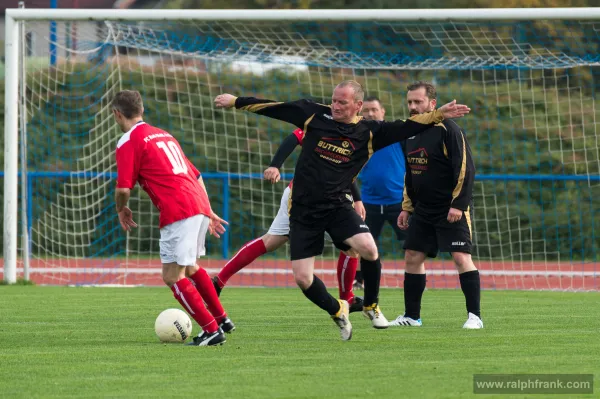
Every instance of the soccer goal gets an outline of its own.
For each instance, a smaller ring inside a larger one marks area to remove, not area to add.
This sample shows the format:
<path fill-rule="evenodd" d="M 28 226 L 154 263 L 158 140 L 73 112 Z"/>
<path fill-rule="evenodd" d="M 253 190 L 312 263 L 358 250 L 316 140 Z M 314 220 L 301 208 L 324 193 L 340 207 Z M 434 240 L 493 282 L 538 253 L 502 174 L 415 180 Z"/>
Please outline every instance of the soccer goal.
<path fill-rule="evenodd" d="M 283 181 L 273 186 L 260 178 L 281 141 L 294 127 L 248 113 L 215 109 L 211 101 L 220 92 L 269 98 L 282 101 L 307 97 L 328 104 L 334 85 L 345 78 L 360 81 L 368 95 L 379 97 L 390 119 L 407 118 L 406 85 L 415 80 L 429 80 L 438 86 L 438 104 L 455 99 L 472 107 L 472 114 L 460 121 L 473 150 L 477 173 L 474 197 L 474 258 L 481 271 L 483 289 L 519 289 L 599 290 L 600 284 L 599 234 L 595 234 L 600 221 L 600 106 L 596 109 L 596 96 L 600 91 L 600 9 L 567 9 L 388 10 L 76 10 L 12 9 L 6 10 L 4 198 L 4 280 L 11 282 L 21 276 L 41 284 L 90 284 L 147 285 L 160 284 L 158 213 L 139 187 L 133 192 L 130 204 L 139 228 L 127 234 L 121 231 L 114 208 L 115 171 L 114 152 L 120 133 L 112 118 L 110 100 L 121 89 L 139 89 L 145 101 L 145 120 L 176 135 L 189 159 L 202 171 L 214 209 L 230 222 L 230 230 L 221 240 L 209 239 L 208 256 L 199 262 L 213 274 L 245 243 L 265 233 L 277 211 L 281 194 L 292 176 L 296 154 L 285 163 Z M 257 286 L 293 286 L 287 248 L 259 259 L 231 280 L 231 284 Z M 403 279 L 403 252 L 388 226 L 384 228 L 380 245 L 383 262 L 382 286 L 401 287 Z M 455 288 L 460 286 L 450 257 L 441 256 L 427 263 L 429 288 Z M 316 270 L 330 286 L 334 284 L 336 251 L 328 244 Z"/>

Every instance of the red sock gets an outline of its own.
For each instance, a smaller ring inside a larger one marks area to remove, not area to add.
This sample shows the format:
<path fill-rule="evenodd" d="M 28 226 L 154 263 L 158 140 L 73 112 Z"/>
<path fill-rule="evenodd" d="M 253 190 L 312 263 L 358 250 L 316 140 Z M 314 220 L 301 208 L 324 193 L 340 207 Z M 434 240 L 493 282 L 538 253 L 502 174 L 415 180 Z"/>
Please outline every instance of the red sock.
<path fill-rule="evenodd" d="M 218 325 L 214 318 L 205 307 L 202 298 L 197 290 L 187 278 L 184 278 L 175 283 L 171 288 L 174 294 L 175 298 L 200 326 L 206 332 L 211 333 L 218 330 Z"/>
<path fill-rule="evenodd" d="M 229 279 L 240 270 L 251 263 L 257 258 L 268 252 L 261 237 L 252 241 L 247 243 L 237 252 L 233 258 L 229 260 L 225 266 L 219 273 L 217 276 L 219 285 L 222 289 L 226 284 Z"/>
<path fill-rule="evenodd" d="M 346 255 L 342 252 L 340 252 L 337 268 L 337 274 L 340 298 L 351 303 L 354 297 L 352 289 L 355 276 L 358 265 L 358 259 Z"/>
<path fill-rule="evenodd" d="M 189 278 L 195 283 L 197 290 L 207 305 L 208 309 L 218 323 L 227 317 L 211 280 L 207 273 L 203 268 L 201 268 Z"/>

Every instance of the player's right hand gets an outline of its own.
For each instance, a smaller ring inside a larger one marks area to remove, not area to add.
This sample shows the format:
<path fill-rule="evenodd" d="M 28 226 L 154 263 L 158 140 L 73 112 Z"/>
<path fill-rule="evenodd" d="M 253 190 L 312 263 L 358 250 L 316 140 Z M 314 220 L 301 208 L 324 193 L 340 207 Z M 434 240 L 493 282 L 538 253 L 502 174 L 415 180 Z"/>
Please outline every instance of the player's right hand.
<path fill-rule="evenodd" d="M 402 230 L 406 230 L 408 227 L 408 221 L 410 214 L 408 211 L 402 211 L 399 216 L 397 222 L 398 227 Z"/>
<path fill-rule="evenodd" d="M 124 231 L 131 231 L 132 226 L 133 227 L 137 227 L 137 225 L 133 220 L 132 213 L 131 209 L 126 206 L 118 213 L 118 215 L 121 226 Z"/>
<path fill-rule="evenodd" d="M 234 106 L 235 104 L 236 97 L 230 94 L 226 93 L 219 95 L 215 97 L 214 103 L 217 108 L 230 108 Z"/>
<path fill-rule="evenodd" d="M 274 167 L 268 167 L 264 172 L 264 179 L 269 181 L 274 184 L 280 181 L 280 173 L 278 168 Z"/>

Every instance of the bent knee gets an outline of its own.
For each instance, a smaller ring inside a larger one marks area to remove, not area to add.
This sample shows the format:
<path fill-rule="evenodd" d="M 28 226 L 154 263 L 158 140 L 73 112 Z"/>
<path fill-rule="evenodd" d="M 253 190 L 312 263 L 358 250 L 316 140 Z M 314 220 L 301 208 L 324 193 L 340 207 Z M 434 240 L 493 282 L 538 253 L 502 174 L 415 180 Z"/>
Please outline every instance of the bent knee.
<path fill-rule="evenodd" d="M 364 249 L 360 254 L 361 257 L 368 261 L 373 261 L 377 260 L 379 256 L 377 246 L 373 243 L 374 244 L 367 245 Z"/>
<path fill-rule="evenodd" d="M 183 268 L 176 265 L 171 265 L 169 266 L 163 265 L 162 273 L 162 277 L 163 281 L 167 286 L 171 287 L 180 280 L 186 277 L 186 269 L 188 268 Z"/>
<path fill-rule="evenodd" d="M 171 287 L 180 279 L 175 276 L 167 274 L 163 274 L 162 276 L 163 282 L 169 287 Z"/>
<path fill-rule="evenodd" d="M 311 274 L 306 273 L 302 272 L 295 272 L 294 275 L 295 281 L 298 286 L 303 290 L 307 289 L 312 285 L 313 281 L 313 275 Z"/>

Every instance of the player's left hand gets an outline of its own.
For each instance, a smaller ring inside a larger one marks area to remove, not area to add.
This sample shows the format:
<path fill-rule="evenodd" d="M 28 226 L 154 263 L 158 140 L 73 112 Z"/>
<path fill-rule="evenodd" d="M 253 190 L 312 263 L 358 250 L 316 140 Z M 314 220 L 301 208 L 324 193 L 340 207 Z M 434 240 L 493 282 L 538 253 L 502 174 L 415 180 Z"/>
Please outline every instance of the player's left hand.
<path fill-rule="evenodd" d="M 366 216 L 366 210 L 362 201 L 355 201 L 354 204 L 354 209 L 358 214 L 361 218 L 363 220 L 365 220 Z"/>
<path fill-rule="evenodd" d="M 470 108 L 465 105 L 456 103 L 456 99 L 451 102 L 446 104 L 439 108 L 439 111 L 441 111 L 445 119 L 458 118 L 462 117 L 470 112 Z"/>
<path fill-rule="evenodd" d="M 218 238 L 220 238 L 221 234 L 225 233 L 226 229 L 225 230 L 225 225 L 228 225 L 228 222 L 223 219 L 216 214 L 212 211 L 211 211 L 209 227 L 208 228 L 209 234 L 210 234 Z"/>
<path fill-rule="evenodd" d="M 219 95 L 215 97 L 214 103 L 217 108 L 230 108 L 234 106 L 235 104 L 236 97 L 230 94 L 226 93 Z"/>
<path fill-rule="evenodd" d="M 274 184 L 280 181 L 280 173 L 278 168 L 274 167 L 268 167 L 264 172 L 264 179 L 269 181 Z"/>
<path fill-rule="evenodd" d="M 447 219 L 450 223 L 454 223 L 458 221 L 462 218 L 463 212 L 464 211 L 454 208 L 450 208 L 447 218 Z"/>
<path fill-rule="evenodd" d="M 132 226 L 133 227 L 137 227 L 137 225 L 133 220 L 133 215 L 131 209 L 126 206 L 119 212 L 118 213 L 119 221 L 123 230 L 126 231 L 131 231 Z"/>

